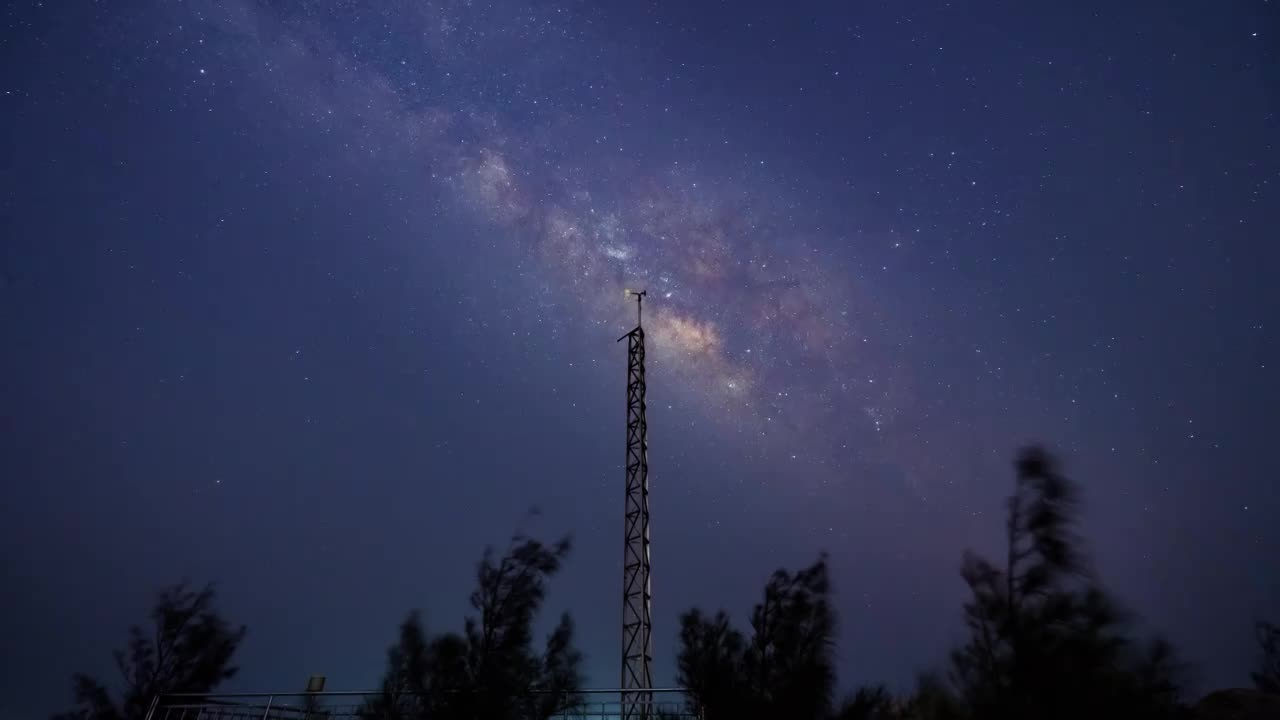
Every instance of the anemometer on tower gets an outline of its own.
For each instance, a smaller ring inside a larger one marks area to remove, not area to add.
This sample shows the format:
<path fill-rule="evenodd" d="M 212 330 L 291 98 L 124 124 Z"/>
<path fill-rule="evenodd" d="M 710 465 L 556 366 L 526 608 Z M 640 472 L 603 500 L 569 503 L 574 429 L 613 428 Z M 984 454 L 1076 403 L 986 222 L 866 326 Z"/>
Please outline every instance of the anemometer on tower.
<path fill-rule="evenodd" d="M 643 299 L 647 296 L 647 290 L 635 290 L 629 289 L 624 289 L 624 298 L 629 299 L 635 297 L 637 304 L 637 330 L 642 325 L 641 320 Z"/>

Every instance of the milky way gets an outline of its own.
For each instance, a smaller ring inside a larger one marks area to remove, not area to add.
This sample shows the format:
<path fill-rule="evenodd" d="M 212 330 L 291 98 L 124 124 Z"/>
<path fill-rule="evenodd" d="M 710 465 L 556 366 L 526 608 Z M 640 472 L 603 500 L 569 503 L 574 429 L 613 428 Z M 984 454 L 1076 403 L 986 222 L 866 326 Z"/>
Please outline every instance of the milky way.
<path fill-rule="evenodd" d="M 840 272 L 847 261 L 819 248 L 833 240 L 820 229 L 801 229 L 796 202 L 775 178 L 757 170 L 747 184 L 720 169 L 701 167 L 683 150 L 666 163 L 631 153 L 603 133 L 582 137 L 586 127 L 609 127 L 592 114 L 585 119 L 567 107 L 540 114 L 537 97 L 520 97 L 530 75 L 565 73 L 568 62 L 544 59 L 533 69 L 520 62 L 491 84 L 475 87 L 456 77 L 510 44 L 540 48 L 562 38 L 542 36 L 553 26 L 578 27 L 591 19 L 582 12 L 499 5 L 479 12 L 467 4 L 386 10 L 374 16 L 408 59 L 359 43 L 345 49 L 332 30 L 302 17 L 275 17 L 252 6 L 230 3 L 212 11 L 247 64 L 260 68 L 250 82 L 267 83 L 310 132 L 322 132 L 348 149 L 347 162 L 406 165 L 415 169 L 402 180 L 445 188 L 454 204 L 509 236 L 511 263 L 530 252 L 536 259 L 535 274 L 552 279 L 555 294 L 573 298 L 572 316 L 613 333 L 626 332 L 623 288 L 648 288 L 652 361 L 670 368 L 683 393 L 698 400 L 710 417 L 761 443 L 781 435 L 784 446 L 818 454 L 820 463 L 833 462 L 854 436 L 860 452 L 878 455 L 875 435 L 890 431 L 912 395 L 908 378 L 890 358 L 889 344 L 898 342 L 877 300 Z M 630 125 L 642 123 L 648 108 L 626 119 L 627 97 L 613 90 L 618 118 Z M 411 198 L 423 193 L 413 185 L 395 190 Z M 507 17 L 512 26 L 490 26 L 494 17 Z"/>

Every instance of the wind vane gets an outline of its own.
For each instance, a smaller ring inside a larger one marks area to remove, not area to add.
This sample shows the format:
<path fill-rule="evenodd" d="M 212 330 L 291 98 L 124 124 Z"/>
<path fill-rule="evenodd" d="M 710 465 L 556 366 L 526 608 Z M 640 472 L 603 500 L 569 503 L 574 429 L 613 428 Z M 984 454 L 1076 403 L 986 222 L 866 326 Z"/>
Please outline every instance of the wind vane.
<path fill-rule="evenodd" d="M 642 307 L 643 299 L 647 294 L 647 290 L 640 290 L 638 291 L 627 288 L 629 289 L 624 289 L 624 297 L 626 298 L 635 297 L 637 304 L 637 326 L 641 326 L 642 312 Z"/>

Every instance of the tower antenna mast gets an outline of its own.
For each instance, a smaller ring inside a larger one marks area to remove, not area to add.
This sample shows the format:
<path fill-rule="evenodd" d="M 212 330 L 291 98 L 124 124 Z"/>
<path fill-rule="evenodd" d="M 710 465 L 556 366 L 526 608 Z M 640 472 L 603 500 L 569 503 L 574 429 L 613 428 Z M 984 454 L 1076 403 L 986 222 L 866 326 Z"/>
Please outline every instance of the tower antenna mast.
<path fill-rule="evenodd" d="M 646 291 L 625 290 L 624 297 L 635 298 L 637 305 L 637 327 L 618 340 L 628 339 L 626 438 L 623 594 L 621 687 L 623 720 L 650 720 L 652 704 L 652 648 L 649 516 L 646 407 L 645 350 L 642 311 Z"/>

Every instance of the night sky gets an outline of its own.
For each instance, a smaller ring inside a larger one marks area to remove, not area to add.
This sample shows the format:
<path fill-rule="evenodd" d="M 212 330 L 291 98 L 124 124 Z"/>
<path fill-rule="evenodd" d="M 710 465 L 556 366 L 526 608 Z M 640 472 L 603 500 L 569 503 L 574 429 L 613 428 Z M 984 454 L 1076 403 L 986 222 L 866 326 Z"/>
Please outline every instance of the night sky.
<path fill-rule="evenodd" d="M 0 717 L 26 719 L 69 706 L 72 670 L 115 678 L 111 655 L 160 587 L 183 578 L 218 581 L 225 613 L 250 627 L 232 690 L 299 690 L 310 673 L 328 674 L 333 690 L 374 687 L 400 620 L 418 606 L 430 630 L 459 628 L 479 553 L 519 529 L 549 538 L 572 532 L 577 547 L 548 599 L 547 616 L 574 614 L 591 686 L 617 686 L 621 601 L 625 346 L 614 341 L 635 323 L 623 287 L 646 287 L 656 683 L 673 683 L 677 614 L 693 605 L 728 608 L 741 623 L 772 569 L 804 565 L 828 549 L 841 615 L 839 672 L 843 687 L 882 680 L 903 691 L 962 637 L 962 550 L 998 554 L 1014 450 L 1032 440 L 1049 444 L 1083 487 L 1083 526 L 1099 575 L 1150 631 L 1165 631 L 1194 666 L 1195 691 L 1248 684 L 1255 618 L 1280 619 L 1280 453 L 1275 452 L 1280 246 L 1280 5 L 1274 2 L 563 2 L 405 0 L 24 2 L 6 4 L 0 28 L 0 589 Z"/>

